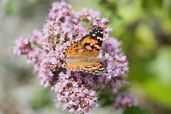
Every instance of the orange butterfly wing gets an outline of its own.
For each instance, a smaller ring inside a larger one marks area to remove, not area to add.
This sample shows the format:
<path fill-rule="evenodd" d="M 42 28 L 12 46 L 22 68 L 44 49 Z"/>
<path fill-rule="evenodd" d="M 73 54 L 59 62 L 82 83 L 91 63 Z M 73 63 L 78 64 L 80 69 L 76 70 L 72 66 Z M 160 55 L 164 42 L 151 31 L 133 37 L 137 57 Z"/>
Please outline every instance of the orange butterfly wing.
<path fill-rule="evenodd" d="M 65 49 L 64 54 L 66 59 L 65 62 L 65 67 L 68 69 L 75 71 L 86 71 L 95 74 L 101 74 L 104 69 L 103 65 L 100 63 L 100 59 L 97 58 L 98 55 L 101 48 L 102 40 L 103 36 L 102 32 L 103 34 L 102 28 L 100 27 L 95 26 L 89 34 L 83 37 L 80 41 L 74 42 Z"/>

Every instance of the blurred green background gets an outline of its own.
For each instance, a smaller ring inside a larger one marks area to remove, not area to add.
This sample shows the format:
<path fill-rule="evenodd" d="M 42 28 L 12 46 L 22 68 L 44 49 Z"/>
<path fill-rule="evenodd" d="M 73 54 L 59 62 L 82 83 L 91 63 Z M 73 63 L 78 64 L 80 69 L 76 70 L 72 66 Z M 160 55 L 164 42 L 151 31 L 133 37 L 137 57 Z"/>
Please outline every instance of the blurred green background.
<path fill-rule="evenodd" d="M 74 10 L 79 10 L 84 8 L 97 10 L 101 12 L 102 17 L 106 17 L 110 20 L 109 27 L 113 28 L 113 32 L 111 32 L 111 36 L 116 38 L 122 42 L 121 48 L 128 58 L 129 64 L 129 70 L 127 79 L 130 83 L 129 88 L 134 97 L 138 99 L 140 108 L 146 110 L 152 114 L 171 114 L 171 0 L 67 0 L 68 3 L 72 5 Z M 12 48 L 14 45 L 14 40 L 22 35 L 31 36 L 33 29 L 41 29 L 46 21 L 50 7 L 52 2 L 57 0 L 0 0 L 0 114 L 62 114 L 67 113 L 55 108 L 52 101 L 55 96 L 51 91 L 40 86 L 39 81 L 32 69 L 32 65 L 27 65 L 25 57 L 20 56 L 20 57 L 13 55 Z M 110 107 L 100 107 L 92 111 L 93 114 L 110 114 Z M 131 114 L 135 113 L 127 111 Z M 142 114 L 139 112 L 134 114 Z"/>

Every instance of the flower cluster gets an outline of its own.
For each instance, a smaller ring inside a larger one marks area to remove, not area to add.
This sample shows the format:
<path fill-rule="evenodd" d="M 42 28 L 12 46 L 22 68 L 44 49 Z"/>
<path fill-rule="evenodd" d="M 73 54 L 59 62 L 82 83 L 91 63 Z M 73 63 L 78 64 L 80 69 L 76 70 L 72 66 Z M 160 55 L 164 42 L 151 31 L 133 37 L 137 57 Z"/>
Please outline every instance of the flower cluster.
<path fill-rule="evenodd" d="M 56 98 L 55 102 L 62 105 L 64 109 L 68 109 L 72 113 L 78 112 L 79 113 L 87 113 L 91 109 L 97 106 L 97 98 L 98 96 L 96 92 L 97 89 L 103 89 L 107 86 L 113 89 L 113 93 L 117 93 L 118 88 L 122 87 L 123 85 L 127 83 L 124 79 L 125 73 L 128 69 L 128 65 L 126 57 L 121 52 L 119 48 L 120 44 L 115 38 L 109 37 L 109 34 L 112 28 L 108 28 L 107 25 L 109 21 L 105 18 L 100 18 L 100 13 L 96 11 L 84 9 L 77 12 L 72 10 L 71 6 L 66 3 L 62 1 L 53 3 L 48 18 L 47 22 L 41 30 L 34 30 L 32 36 L 28 38 L 22 36 L 19 40 L 16 40 L 14 49 L 14 53 L 18 55 L 26 55 L 28 63 L 32 63 L 34 66 L 34 70 L 36 71 L 41 83 L 44 87 L 51 87 L 51 90 L 56 93 Z M 78 40 L 86 34 L 88 33 L 90 27 L 95 25 L 102 27 L 104 32 L 104 39 L 101 50 L 98 56 L 105 65 L 106 67 L 106 72 L 100 75 L 95 75 L 88 73 L 82 71 L 78 72 L 71 71 L 63 67 L 63 63 L 65 62 L 65 56 L 62 54 L 67 45 L 71 44 L 74 40 Z"/>
<path fill-rule="evenodd" d="M 121 93 L 117 96 L 116 96 L 114 105 L 115 109 L 117 109 L 121 107 L 125 109 L 128 107 L 137 106 L 138 104 L 137 100 L 132 97 L 128 92 L 123 92 L 125 93 Z"/>

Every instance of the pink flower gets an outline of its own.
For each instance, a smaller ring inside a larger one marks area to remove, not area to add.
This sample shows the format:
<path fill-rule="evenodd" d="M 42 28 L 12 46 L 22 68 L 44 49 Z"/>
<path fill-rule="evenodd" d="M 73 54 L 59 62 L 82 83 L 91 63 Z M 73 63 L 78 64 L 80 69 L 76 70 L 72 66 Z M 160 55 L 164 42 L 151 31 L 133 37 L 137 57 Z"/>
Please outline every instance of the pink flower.
<path fill-rule="evenodd" d="M 128 107 L 137 106 L 138 104 L 137 100 L 132 97 L 128 92 L 123 92 L 125 93 L 118 94 L 118 96 L 117 96 L 113 105 L 115 109 L 121 108 L 125 108 L 124 109 Z"/>
<path fill-rule="evenodd" d="M 31 36 L 30 41 L 36 45 L 41 44 L 41 40 L 43 36 L 42 33 L 42 31 L 38 30 L 34 30 L 32 34 L 32 38 Z"/>
<path fill-rule="evenodd" d="M 98 96 L 96 92 L 97 89 L 103 89 L 107 87 L 112 88 L 114 94 L 118 93 L 118 89 L 127 83 L 123 78 L 128 70 L 128 64 L 126 56 L 121 52 L 119 48 L 120 44 L 116 38 L 109 37 L 109 32 L 110 33 L 112 29 L 107 27 L 109 20 L 105 18 L 101 18 L 99 12 L 92 10 L 83 9 L 83 10 L 77 12 L 77 11 L 72 10 L 71 6 L 66 3 L 62 1 L 53 3 L 49 15 L 47 22 L 41 30 L 34 30 L 30 39 L 23 37 L 15 41 L 14 53 L 18 55 L 26 55 L 28 63 L 32 63 L 37 74 L 40 80 L 41 85 L 45 87 L 51 87 L 52 91 L 56 93 L 56 97 L 55 104 L 61 104 L 65 110 L 66 109 L 73 113 L 77 112 L 80 113 L 87 113 L 93 108 L 97 106 L 97 98 Z M 79 40 L 88 32 L 84 24 L 87 23 L 87 29 L 94 25 L 102 27 L 104 34 L 104 39 L 100 53 L 98 57 L 105 66 L 105 72 L 101 75 L 94 75 L 90 73 L 82 72 L 76 72 L 68 70 L 63 67 L 63 63 L 65 62 L 65 57 L 63 54 L 64 49 L 74 41 Z M 124 106 L 132 102 L 128 100 L 124 97 L 116 98 L 121 100 L 116 100 L 117 104 L 121 101 Z M 122 107 L 120 104 L 115 106 Z"/>
<path fill-rule="evenodd" d="M 96 105 L 97 107 L 96 100 L 97 102 L 96 92 L 87 85 L 82 83 L 83 82 L 79 82 L 77 79 L 78 74 L 68 71 L 67 72 L 63 72 L 59 73 L 58 81 L 55 86 L 52 87 L 52 90 L 56 92 L 57 96 L 56 100 L 58 100 L 55 102 L 62 102 L 64 105 L 64 109 L 68 109 L 69 111 L 73 113 L 73 112 L 77 112 L 81 113 L 85 112 L 89 112 L 90 109 L 95 107 Z"/>
<path fill-rule="evenodd" d="M 31 52 L 31 42 L 29 41 L 30 40 L 25 37 L 23 36 L 21 37 L 17 40 L 15 42 L 15 47 L 13 49 L 13 53 L 17 54 L 18 55 L 25 55 L 29 53 L 30 50 Z"/>

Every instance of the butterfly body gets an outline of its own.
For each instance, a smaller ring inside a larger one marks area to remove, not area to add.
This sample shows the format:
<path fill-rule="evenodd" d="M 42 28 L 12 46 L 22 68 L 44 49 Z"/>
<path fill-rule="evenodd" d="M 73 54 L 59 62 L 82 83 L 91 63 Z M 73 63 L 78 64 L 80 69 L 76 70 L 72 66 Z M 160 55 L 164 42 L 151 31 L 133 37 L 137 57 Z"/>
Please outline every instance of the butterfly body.
<path fill-rule="evenodd" d="M 67 47 L 64 52 L 65 58 L 65 67 L 70 70 L 77 71 L 84 71 L 92 73 L 98 75 L 102 73 L 104 69 L 103 65 L 102 64 L 100 59 L 98 58 L 97 57 L 101 48 L 103 35 L 103 31 L 101 27 L 94 26 L 92 30 L 91 30 L 89 34 L 85 35 L 81 40 L 77 41 L 76 41 L 72 43 L 68 46 Z"/>

